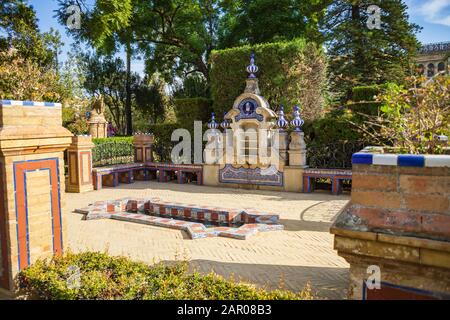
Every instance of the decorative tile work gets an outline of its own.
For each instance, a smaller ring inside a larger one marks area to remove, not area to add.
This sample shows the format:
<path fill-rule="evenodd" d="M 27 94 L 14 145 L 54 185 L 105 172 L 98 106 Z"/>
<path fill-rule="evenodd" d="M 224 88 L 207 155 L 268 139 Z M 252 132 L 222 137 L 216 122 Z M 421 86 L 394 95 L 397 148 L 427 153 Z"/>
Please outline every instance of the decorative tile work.
<path fill-rule="evenodd" d="M 101 219 L 109 218 L 117 220 L 139 223 L 187 231 L 190 236 L 193 239 L 221 236 L 244 240 L 251 236 L 261 232 L 279 230 L 283 230 L 283 225 L 278 224 L 279 216 L 275 214 L 259 212 L 253 209 L 237 210 L 229 210 L 221 208 L 203 206 L 187 205 L 162 201 L 158 198 L 146 199 L 135 199 L 126 198 L 118 200 L 99 201 L 92 204 L 85 208 L 77 209 L 74 212 L 84 214 L 86 220 Z M 206 227 L 202 222 L 209 224 L 217 225 L 213 227 Z"/>
<path fill-rule="evenodd" d="M 13 163 L 14 173 L 14 187 L 16 198 L 16 213 L 18 252 L 18 265 L 20 270 L 30 265 L 29 227 L 28 214 L 27 184 L 26 173 L 38 170 L 48 170 L 50 185 L 50 193 L 49 193 L 51 208 L 53 247 L 54 254 L 62 254 L 63 247 L 62 230 L 61 203 L 60 204 L 59 162 L 59 158 L 49 158 L 47 159 L 41 159 L 17 162 Z"/>
<path fill-rule="evenodd" d="M 261 122 L 265 119 L 264 118 L 260 113 L 259 115 L 256 111 L 259 106 L 257 102 L 253 99 L 249 98 L 243 100 L 239 103 L 238 108 L 240 112 L 235 118 L 236 123 L 237 122 L 242 119 L 255 119 Z"/>
<path fill-rule="evenodd" d="M 48 107 L 60 107 L 63 106 L 59 103 L 44 102 L 26 101 L 6 100 L 0 100 L 0 106 L 38 106 L 43 107 L 41 106 Z"/>
<path fill-rule="evenodd" d="M 283 180 L 284 176 L 283 172 L 279 171 L 273 168 L 275 170 L 271 170 L 263 169 L 266 171 L 275 172 L 270 174 L 262 174 L 262 168 L 242 168 L 244 167 L 236 168 L 230 164 L 226 164 L 224 168 L 219 170 L 219 181 L 222 183 L 238 183 L 251 184 L 273 186 L 283 186 L 284 184 Z"/>
<path fill-rule="evenodd" d="M 354 153 L 352 157 L 352 164 L 387 165 L 397 166 L 420 167 L 450 167 L 450 155 L 423 155 L 401 154 L 393 154 L 373 153 L 376 152 L 382 152 L 384 149 L 377 147 L 367 147 L 357 153 Z"/>

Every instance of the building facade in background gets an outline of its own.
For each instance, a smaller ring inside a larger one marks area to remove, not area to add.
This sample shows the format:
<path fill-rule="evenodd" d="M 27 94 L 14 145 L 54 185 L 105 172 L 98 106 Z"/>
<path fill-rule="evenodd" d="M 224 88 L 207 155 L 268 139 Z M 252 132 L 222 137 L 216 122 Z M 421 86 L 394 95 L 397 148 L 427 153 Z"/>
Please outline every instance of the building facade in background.
<path fill-rule="evenodd" d="M 450 40 L 449 42 L 445 42 L 426 44 L 420 50 L 416 60 L 420 74 L 425 74 L 427 78 L 431 78 L 438 73 L 443 72 L 449 74 L 450 56 Z"/>

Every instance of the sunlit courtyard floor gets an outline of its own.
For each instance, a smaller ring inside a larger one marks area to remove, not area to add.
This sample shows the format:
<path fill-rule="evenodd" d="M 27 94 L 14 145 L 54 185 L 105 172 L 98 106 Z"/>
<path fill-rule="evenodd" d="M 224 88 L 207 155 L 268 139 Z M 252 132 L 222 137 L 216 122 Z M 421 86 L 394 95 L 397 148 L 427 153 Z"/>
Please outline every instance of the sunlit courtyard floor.
<path fill-rule="evenodd" d="M 235 279 L 239 279 L 272 289 L 280 287 L 296 291 L 302 290 L 308 281 L 319 298 L 338 299 L 345 298 L 348 278 L 348 264 L 333 251 L 333 238 L 328 229 L 336 214 L 349 200 L 348 195 L 336 196 L 325 193 L 308 194 L 234 189 L 152 182 L 137 182 L 130 185 L 123 184 L 116 188 L 107 188 L 82 194 L 66 194 L 66 203 L 68 230 L 67 239 L 70 250 L 76 252 L 88 250 L 105 251 L 112 255 L 123 255 L 135 260 L 149 263 L 187 259 L 201 272 L 213 271 L 226 277 L 233 275 Z M 172 202 L 191 203 L 229 208 L 255 208 L 259 210 L 278 213 L 285 230 L 261 233 L 247 240 L 226 239 L 221 237 L 192 240 L 182 231 L 111 220 L 98 220 L 82 221 L 82 215 L 71 212 L 76 208 L 84 207 L 97 200 L 119 199 L 124 197 L 156 197 Z"/>

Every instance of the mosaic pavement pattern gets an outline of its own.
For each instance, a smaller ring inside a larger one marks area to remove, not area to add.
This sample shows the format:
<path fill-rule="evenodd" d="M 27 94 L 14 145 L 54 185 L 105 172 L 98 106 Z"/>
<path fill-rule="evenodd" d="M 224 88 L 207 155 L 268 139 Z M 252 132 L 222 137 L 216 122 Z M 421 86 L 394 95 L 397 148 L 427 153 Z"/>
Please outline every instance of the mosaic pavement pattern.
<path fill-rule="evenodd" d="M 162 201 L 158 198 L 146 199 L 140 199 L 124 198 L 124 199 L 101 201 L 97 201 L 87 207 L 78 209 L 74 211 L 85 215 L 85 220 L 107 219 L 111 219 L 182 230 L 186 231 L 192 239 L 196 239 L 212 237 L 225 237 L 243 240 L 260 232 L 275 231 L 284 229 L 283 225 L 277 223 L 279 219 L 279 215 L 271 213 L 260 212 L 254 209 L 227 209 L 215 207 L 176 203 Z"/>

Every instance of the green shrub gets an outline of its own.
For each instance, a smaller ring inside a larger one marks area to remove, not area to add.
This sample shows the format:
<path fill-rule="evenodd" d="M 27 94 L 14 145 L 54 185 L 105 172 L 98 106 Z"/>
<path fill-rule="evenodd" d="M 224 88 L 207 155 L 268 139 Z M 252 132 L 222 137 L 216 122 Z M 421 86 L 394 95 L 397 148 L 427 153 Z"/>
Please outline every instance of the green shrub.
<path fill-rule="evenodd" d="M 312 299 L 309 287 L 299 293 L 282 290 L 267 291 L 248 284 L 234 282 L 212 273 L 203 276 L 197 272 L 188 272 L 188 262 L 178 262 L 169 265 L 160 263 L 152 266 L 137 262 L 133 262 L 124 257 L 112 257 L 103 253 L 85 252 L 78 254 L 68 254 L 63 257 L 57 257 L 50 260 L 40 260 L 19 273 L 18 280 L 21 289 L 20 293 L 29 298 L 54 300 L 67 299 L 99 299 L 106 300 L 110 299 L 169 300 L 186 300 L 225 299 L 230 300 L 241 299 L 245 300 L 262 299 Z M 67 285 L 76 283 L 67 280 L 74 274 L 70 271 L 70 267 L 79 268 L 79 285 Z"/>
<path fill-rule="evenodd" d="M 386 89 L 387 85 L 372 85 L 368 86 L 357 86 L 352 88 L 352 98 L 351 100 L 355 102 L 368 101 L 376 101 L 376 96 L 380 94 Z"/>
<path fill-rule="evenodd" d="M 312 121 L 305 122 L 304 130 L 307 143 L 323 144 L 327 144 L 345 141 L 355 141 L 360 140 L 362 136 L 351 123 L 346 120 L 352 119 L 352 115 L 347 114 L 339 117 L 326 116 L 322 118 Z"/>
<path fill-rule="evenodd" d="M 177 122 L 188 125 L 192 125 L 193 122 L 197 120 L 198 121 L 208 122 L 210 118 L 212 110 L 212 101 L 209 99 L 198 97 L 200 98 L 192 98 L 174 99 L 175 111 Z"/>
<path fill-rule="evenodd" d="M 373 101 L 360 101 L 362 102 L 349 103 L 345 106 L 350 110 L 356 115 L 360 114 L 369 115 L 375 116 L 379 114 L 380 110 L 381 104 L 380 102 Z"/>
<path fill-rule="evenodd" d="M 117 164 L 130 163 L 134 161 L 133 137 L 129 136 L 121 137 L 97 138 L 93 139 L 93 142 L 95 145 L 92 151 L 93 163 L 94 167 Z"/>
<path fill-rule="evenodd" d="M 172 123 L 154 124 L 149 126 L 149 129 L 155 136 L 153 149 L 154 151 L 155 161 L 166 162 L 172 161 L 170 157 L 172 149 L 178 142 L 171 142 L 172 133 L 177 129 L 184 129 L 188 130 L 191 136 L 191 145 L 194 146 L 194 123 L 189 121 L 185 123 Z M 203 122 L 202 133 L 202 138 L 204 133 L 207 129 L 207 122 Z M 204 140 L 203 145 L 204 146 L 206 142 Z M 192 156 L 194 151 L 192 150 Z"/>
<path fill-rule="evenodd" d="M 226 111 L 232 108 L 235 98 L 243 92 L 245 87 L 245 80 L 248 76 L 245 68 L 249 63 L 249 56 L 253 51 L 260 71 L 257 75 L 262 94 L 269 102 L 273 108 L 282 103 L 285 107 L 285 112 L 291 112 L 293 105 L 302 104 L 302 117 L 306 119 L 315 119 L 321 115 L 326 83 L 326 59 L 323 51 L 313 43 L 307 43 L 302 39 L 297 39 L 289 42 L 283 42 L 269 43 L 252 46 L 245 46 L 217 51 L 213 51 L 211 57 L 212 67 L 210 75 L 211 81 L 211 91 L 214 104 L 214 110 L 219 117 Z"/>
<path fill-rule="evenodd" d="M 133 140 L 133 136 L 114 136 L 116 137 L 100 138 L 93 138 L 92 140 L 95 145 L 96 145 L 113 142 L 126 142 L 130 144 L 132 144 Z"/>

